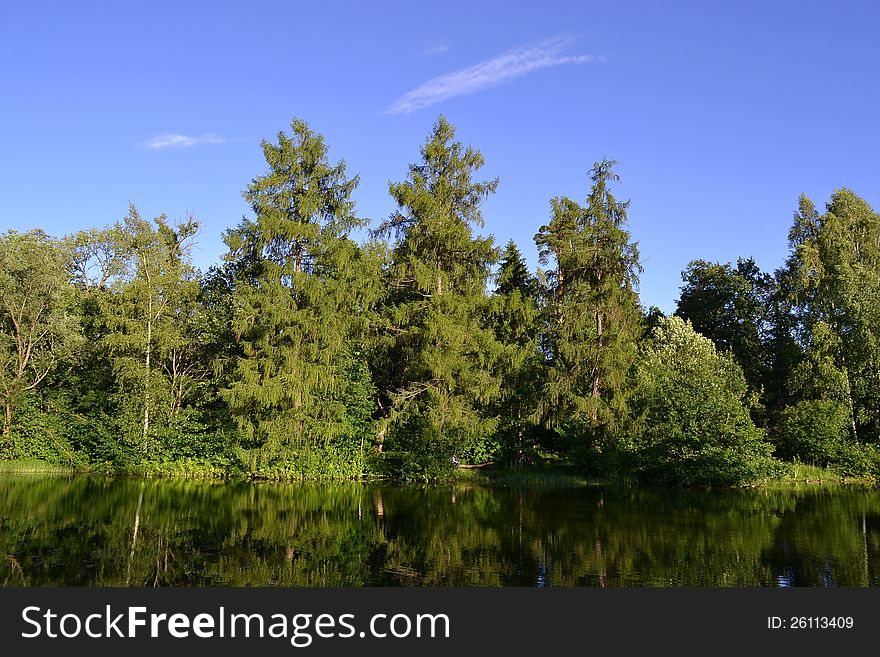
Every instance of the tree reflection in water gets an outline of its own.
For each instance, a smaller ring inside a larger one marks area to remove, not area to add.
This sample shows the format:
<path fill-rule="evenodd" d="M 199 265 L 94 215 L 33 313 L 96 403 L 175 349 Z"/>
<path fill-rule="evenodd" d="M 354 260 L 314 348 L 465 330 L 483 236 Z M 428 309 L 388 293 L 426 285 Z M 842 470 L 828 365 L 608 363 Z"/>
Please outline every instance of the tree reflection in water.
<path fill-rule="evenodd" d="M 426 487 L 354 484 L 314 485 L 230 484 L 21 476 L 0 480 L 0 583 L 6 586 L 823 586 L 876 586 L 880 569 L 880 492 L 846 487 L 773 490 L 684 491 L 604 487 L 555 489 L 492 489 L 466 485 Z"/>

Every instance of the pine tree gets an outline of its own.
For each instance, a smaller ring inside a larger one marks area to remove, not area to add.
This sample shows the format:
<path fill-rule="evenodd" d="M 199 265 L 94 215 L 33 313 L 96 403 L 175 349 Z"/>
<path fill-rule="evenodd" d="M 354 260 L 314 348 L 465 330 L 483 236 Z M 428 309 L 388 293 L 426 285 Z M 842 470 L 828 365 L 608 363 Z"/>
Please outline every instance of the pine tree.
<path fill-rule="evenodd" d="M 386 279 L 389 292 L 385 307 L 383 338 L 373 369 L 386 393 L 381 404 L 385 410 L 384 425 L 390 429 L 388 449 L 411 461 L 412 467 L 423 471 L 451 463 L 453 458 L 482 460 L 490 456 L 486 441 L 494 432 L 498 421 L 487 413 L 487 404 L 498 395 L 499 385 L 494 369 L 500 351 L 488 321 L 486 287 L 491 267 L 498 256 L 491 237 L 473 236 L 473 227 L 483 227 L 480 206 L 499 184 L 497 180 L 474 182 L 472 176 L 485 164 L 481 153 L 454 140 L 454 128 L 441 115 L 421 152 L 422 162 L 411 165 L 407 181 L 389 184 L 389 191 L 399 208 L 379 229 L 378 235 L 396 237 Z"/>
<path fill-rule="evenodd" d="M 517 462 L 529 460 L 530 456 L 527 452 L 534 446 L 527 442 L 536 424 L 538 399 L 543 377 L 543 362 L 538 349 L 539 325 L 538 285 L 516 244 L 511 239 L 502 253 L 495 291 L 492 298 L 492 319 L 496 337 L 503 351 L 500 368 L 501 391 L 494 406 L 499 417 L 499 434 L 501 451 Z"/>
<path fill-rule="evenodd" d="M 232 327 L 242 353 L 232 359 L 230 380 L 222 395 L 254 449 L 253 467 L 289 468 L 307 457 L 311 448 L 328 448 L 348 437 L 345 433 L 350 424 L 345 403 L 352 385 L 362 383 L 364 354 L 357 348 L 358 320 L 364 307 L 361 251 L 347 234 L 365 222 L 356 216 L 352 195 L 359 177 L 348 178 L 344 161 L 331 165 L 323 137 L 313 132 L 303 120 L 293 119 L 290 136 L 280 131 L 277 143 L 261 142 L 269 171 L 253 180 L 244 193 L 255 215 L 224 235 L 229 251 L 225 259 L 234 281 Z"/>
<path fill-rule="evenodd" d="M 557 429 L 569 424 L 577 430 L 612 427 L 623 412 L 626 373 L 634 358 L 641 317 L 637 296 L 638 276 L 641 271 L 637 247 L 626 228 L 628 202 L 617 202 L 608 186 L 620 179 L 613 172 L 614 161 L 604 160 L 595 164 L 590 173 L 592 184 L 585 208 L 565 196 L 551 199 L 552 214 L 550 223 L 542 227 L 535 238 L 543 265 L 553 261 L 550 279 L 552 290 L 552 320 L 548 322 L 552 361 L 543 401 L 545 417 Z"/>

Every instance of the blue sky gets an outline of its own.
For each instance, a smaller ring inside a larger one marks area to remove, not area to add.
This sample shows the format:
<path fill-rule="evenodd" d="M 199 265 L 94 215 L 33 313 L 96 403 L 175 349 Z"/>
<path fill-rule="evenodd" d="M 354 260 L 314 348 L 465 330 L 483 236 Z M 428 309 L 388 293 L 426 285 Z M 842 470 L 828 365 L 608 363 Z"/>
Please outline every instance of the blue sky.
<path fill-rule="evenodd" d="M 24 230 L 38 226 L 55 235 L 119 220 L 133 201 L 144 216 L 193 214 L 203 223 L 194 262 L 204 269 L 226 251 L 220 235 L 249 211 L 240 194 L 250 180 L 266 171 L 259 146 L 300 116 L 327 139 L 333 161 L 342 158 L 362 178 L 356 197 L 360 214 L 378 223 L 393 211 L 386 183 L 402 179 L 440 112 L 458 128 L 457 137 L 483 151 L 486 177 L 500 177 L 499 190 L 484 206 L 485 228 L 501 244 L 513 237 L 535 267 L 534 233 L 548 219 L 550 197 L 564 195 L 583 201 L 588 189 L 587 170 L 604 156 L 618 160 L 618 197 L 630 200 L 630 230 L 640 245 L 645 271 L 641 280 L 642 303 L 673 311 L 685 265 L 695 257 L 725 262 L 752 255 L 765 271 L 779 267 L 787 252 L 786 237 L 800 192 L 808 194 L 821 208 L 833 190 L 846 185 L 879 208 L 880 84 L 880 4 L 871 2 L 531 2 L 334 2 L 53 2 L 1 0 L 0 21 L 0 227 Z"/>

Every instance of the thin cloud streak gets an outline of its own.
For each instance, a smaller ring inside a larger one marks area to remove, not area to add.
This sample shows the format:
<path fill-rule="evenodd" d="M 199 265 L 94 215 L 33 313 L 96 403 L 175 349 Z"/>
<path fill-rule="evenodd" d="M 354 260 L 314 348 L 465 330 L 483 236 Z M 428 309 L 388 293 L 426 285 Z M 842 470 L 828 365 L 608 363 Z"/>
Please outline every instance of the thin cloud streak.
<path fill-rule="evenodd" d="M 228 142 L 225 138 L 210 133 L 197 137 L 175 134 L 165 134 L 154 137 L 142 143 L 142 146 L 148 150 L 183 149 L 205 144 L 220 144 Z"/>
<path fill-rule="evenodd" d="M 423 52 L 426 55 L 430 56 L 443 54 L 451 50 L 451 46 L 447 44 L 441 44 L 426 48 Z"/>
<path fill-rule="evenodd" d="M 603 58 L 590 55 L 563 55 L 562 51 L 570 44 L 570 39 L 557 38 L 546 41 L 536 45 L 517 48 L 472 66 L 436 77 L 399 97 L 382 114 L 407 114 L 427 107 L 453 97 L 474 93 L 512 80 L 546 68 L 569 64 L 578 64 L 601 61 Z"/>

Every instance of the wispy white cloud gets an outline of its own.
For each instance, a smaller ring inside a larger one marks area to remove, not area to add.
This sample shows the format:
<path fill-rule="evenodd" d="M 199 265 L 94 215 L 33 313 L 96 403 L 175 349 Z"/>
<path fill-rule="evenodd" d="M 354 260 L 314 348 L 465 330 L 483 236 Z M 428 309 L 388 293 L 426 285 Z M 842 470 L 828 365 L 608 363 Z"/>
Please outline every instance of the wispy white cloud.
<path fill-rule="evenodd" d="M 195 137 L 177 134 L 164 134 L 156 136 L 142 143 L 143 148 L 150 150 L 183 149 L 205 144 L 218 144 L 227 143 L 226 139 L 214 134 L 209 133 L 201 136 Z"/>
<path fill-rule="evenodd" d="M 428 47 L 423 51 L 425 55 L 439 55 L 447 52 L 451 50 L 451 46 L 445 43 L 441 43 Z"/>
<path fill-rule="evenodd" d="M 404 114 L 419 110 L 450 98 L 484 90 L 543 69 L 563 65 L 602 61 L 601 57 L 589 55 L 564 55 L 564 51 L 571 45 L 573 39 L 566 37 L 557 37 L 534 45 L 516 48 L 472 66 L 436 77 L 397 98 L 383 113 L 388 114 Z"/>

